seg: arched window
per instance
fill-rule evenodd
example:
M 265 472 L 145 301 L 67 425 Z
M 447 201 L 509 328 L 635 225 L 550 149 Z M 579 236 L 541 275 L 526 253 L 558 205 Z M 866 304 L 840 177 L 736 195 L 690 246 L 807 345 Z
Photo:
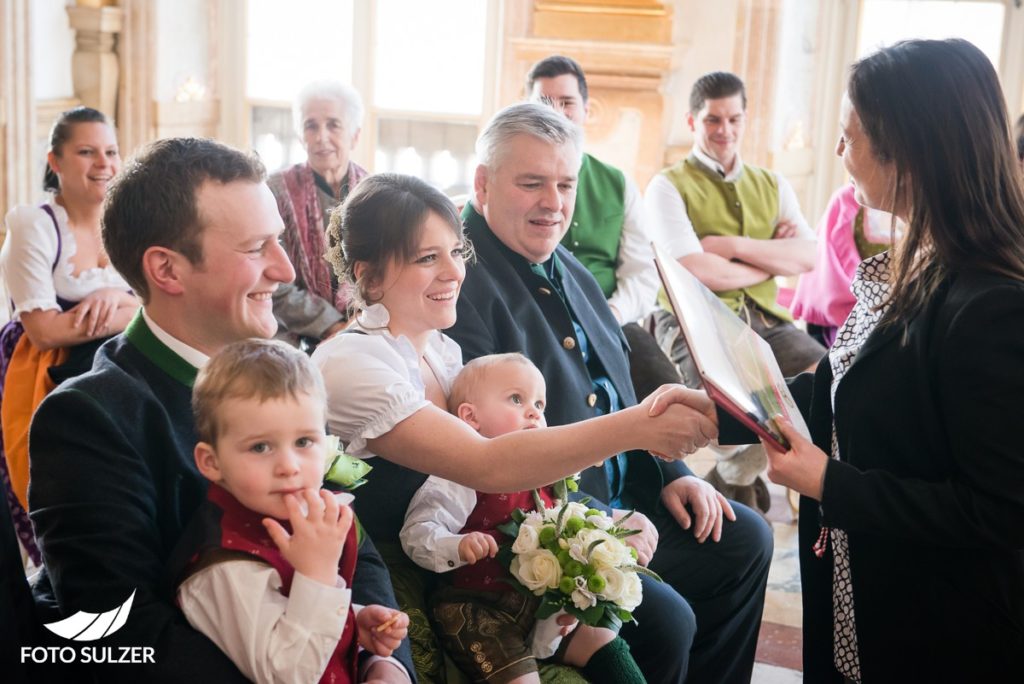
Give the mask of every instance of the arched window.
M 418 0 L 297 0 L 285 4 L 271 0 L 247 0 L 245 101 L 246 105 L 244 139 L 261 154 L 270 171 L 306 158 L 292 121 L 291 102 L 299 87 L 310 81 L 327 77 L 351 84 L 361 93 L 367 111 L 355 158 L 370 170 L 414 173 L 452 195 L 471 190 L 474 140 L 490 112 L 489 104 L 495 91 L 494 66 L 499 45 L 497 0 L 447 0 L 435 3 Z

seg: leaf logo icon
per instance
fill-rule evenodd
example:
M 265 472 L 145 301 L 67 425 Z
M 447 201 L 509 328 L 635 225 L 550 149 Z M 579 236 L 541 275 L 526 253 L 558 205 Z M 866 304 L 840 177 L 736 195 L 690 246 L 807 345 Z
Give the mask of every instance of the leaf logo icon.
M 66 639 L 76 641 L 94 641 L 114 633 L 124 626 L 130 611 L 136 591 L 131 594 L 124 603 L 107 612 L 97 614 L 81 611 L 63 620 L 43 625 L 50 631 Z

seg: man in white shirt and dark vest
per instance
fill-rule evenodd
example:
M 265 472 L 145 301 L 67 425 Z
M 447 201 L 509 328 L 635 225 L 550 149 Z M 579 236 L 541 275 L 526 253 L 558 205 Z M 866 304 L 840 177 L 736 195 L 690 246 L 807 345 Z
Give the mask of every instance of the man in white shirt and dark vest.
M 649 332 L 636 323 L 657 309 L 656 296 L 660 285 L 646 228 L 643 201 L 636 184 L 619 169 L 585 152 L 578 178 L 573 220 L 561 242 L 595 277 L 626 337 L 630 348 L 630 373 L 637 397 L 644 397 L 662 384 L 680 382 L 679 373 Z M 526 89 L 531 100 L 544 100 L 582 129 L 589 113 L 589 91 L 583 69 L 574 59 L 556 54 L 541 60 L 532 66 L 526 78 Z
M 770 345 L 785 376 L 815 369 L 826 349 L 793 325 L 790 313 L 777 302 L 776 276 L 793 276 L 813 269 L 815 257 L 815 235 L 802 214 L 792 186 L 778 173 L 743 163 L 738 153 L 746 118 L 746 95 L 743 80 L 728 72 L 713 72 L 700 77 L 692 88 L 687 121 L 696 138 L 691 155 L 656 175 L 646 188 L 645 205 L 654 239 L 749 324 Z M 756 446 L 718 450 L 718 463 L 707 478 L 725 494 L 766 511 L 770 501 L 761 473 L 767 465 L 762 447 Z M 666 304 L 654 315 L 656 339 L 679 367 L 685 385 L 697 386 L 700 380 L 673 314 Z

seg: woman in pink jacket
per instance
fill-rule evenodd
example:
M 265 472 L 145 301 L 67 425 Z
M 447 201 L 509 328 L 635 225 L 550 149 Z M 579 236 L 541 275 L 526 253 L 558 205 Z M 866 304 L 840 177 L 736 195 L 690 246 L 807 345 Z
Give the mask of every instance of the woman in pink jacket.
M 893 239 L 892 216 L 885 212 L 860 206 L 854 197 L 854 185 L 848 184 L 834 193 L 818 226 L 818 248 L 815 268 L 800 277 L 790 308 L 794 317 L 808 322 L 808 332 L 826 346 L 831 346 L 839 326 L 843 323 L 854 306 L 855 298 L 850 288 L 856 269 L 862 260 L 888 250 Z

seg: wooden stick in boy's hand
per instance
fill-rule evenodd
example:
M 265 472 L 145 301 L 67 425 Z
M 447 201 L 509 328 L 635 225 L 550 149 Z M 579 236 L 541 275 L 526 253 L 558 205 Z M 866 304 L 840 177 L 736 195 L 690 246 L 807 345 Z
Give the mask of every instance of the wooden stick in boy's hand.
M 401 614 L 400 612 L 396 612 L 389 620 L 381 624 L 374 629 L 378 633 L 382 632 L 391 627 L 396 623 Z
M 366 605 L 356 613 L 356 620 L 358 631 L 358 641 L 361 646 L 372 654 L 382 657 L 388 657 L 399 647 L 408 634 L 409 619 L 405 613 L 383 605 Z

